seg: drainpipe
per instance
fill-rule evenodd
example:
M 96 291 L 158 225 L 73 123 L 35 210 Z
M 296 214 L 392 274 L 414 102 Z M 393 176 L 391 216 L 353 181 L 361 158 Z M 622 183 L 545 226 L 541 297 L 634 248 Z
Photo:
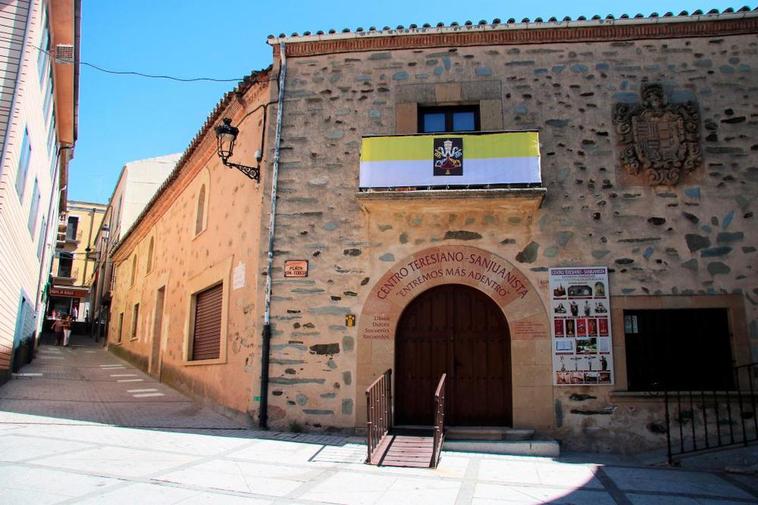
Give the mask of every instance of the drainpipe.
M 260 406 L 259 413 L 259 427 L 267 430 L 270 349 L 271 329 L 270 317 L 271 307 L 272 277 L 274 249 L 276 207 L 277 201 L 278 175 L 280 160 L 280 148 L 286 73 L 286 58 L 284 42 L 280 42 L 280 66 L 278 80 L 278 94 L 272 175 L 271 205 L 268 244 L 264 307 L 264 321 L 262 337 Z

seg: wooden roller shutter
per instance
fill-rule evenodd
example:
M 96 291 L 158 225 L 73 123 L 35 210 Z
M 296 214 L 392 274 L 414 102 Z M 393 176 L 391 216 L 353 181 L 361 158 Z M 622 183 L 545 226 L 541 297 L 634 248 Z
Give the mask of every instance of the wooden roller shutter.
M 213 287 L 198 293 L 195 298 L 194 330 L 193 335 L 192 360 L 216 359 L 220 357 L 221 323 L 223 283 Z

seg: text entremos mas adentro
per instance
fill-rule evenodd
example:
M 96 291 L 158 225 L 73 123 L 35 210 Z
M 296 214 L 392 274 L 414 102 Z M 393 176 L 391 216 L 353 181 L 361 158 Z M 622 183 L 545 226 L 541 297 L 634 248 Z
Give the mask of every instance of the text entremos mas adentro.
M 509 269 L 495 260 L 487 258 L 477 253 L 458 252 L 434 252 L 412 260 L 392 274 L 378 289 L 377 297 L 382 300 L 386 299 L 396 287 L 401 286 L 398 294 L 404 297 L 411 293 L 414 289 L 429 280 L 439 278 L 444 276 L 449 277 L 470 278 L 495 291 L 499 296 L 504 297 L 514 292 L 523 299 L 527 295 L 528 289 L 520 274 Z M 474 270 L 466 270 L 468 265 L 479 267 Z M 420 274 L 407 281 L 405 280 L 412 274 Z M 439 267 L 428 271 L 424 270 L 438 265 Z M 485 273 L 479 272 L 479 268 L 483 269 Z

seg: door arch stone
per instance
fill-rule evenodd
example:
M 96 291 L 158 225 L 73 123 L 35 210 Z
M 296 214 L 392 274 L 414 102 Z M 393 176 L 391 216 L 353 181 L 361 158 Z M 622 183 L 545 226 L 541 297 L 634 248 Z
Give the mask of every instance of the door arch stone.
M 356 422 L 358 427 L 365 426 L 365 388 L 379 375 L 394 365 L 395 336 L 399 319 L 406 306 L 422 291 L 444 284 L 460 284 L 470 286 L 488 295 L 500 308 L 507 319 L 510 331 L 513 385 L 513 427 L 546 428 L 552 426 L 553 415 L 551 345 L 548 316 L 540 294 L 523 273 L 510 262 L 494 253 L 477 247 L 462 245 L 444 245 L 421 250 L 395 263 L 374 285 L 364 303 L 358 322 L 356 381 Z

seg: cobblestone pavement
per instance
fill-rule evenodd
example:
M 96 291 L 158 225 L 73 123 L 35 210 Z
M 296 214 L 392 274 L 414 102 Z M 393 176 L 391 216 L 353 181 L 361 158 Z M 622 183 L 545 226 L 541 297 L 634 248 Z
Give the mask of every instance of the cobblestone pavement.
M 623 461 L 577 455 L 556 459 L 445 452 L 437 470 L 373 467 L 362 464 L 366 448 L 358 440 L 337 436 L 262 432 L 245 429 L 155 381 L 80 337 L 70 349 L 41 346 L 38 359 L 0 389 L 0 503 L 37 505 L 79 503 L 116 504 L 151 503 L 194 505 L 199 503 L 392 505 L 399 504 L 428 505 L 492 505 L 549 503 L 646 505 L 650 504 L 701 505 L 758 503 L 754 479 L 710 472 L 624 466 Z

